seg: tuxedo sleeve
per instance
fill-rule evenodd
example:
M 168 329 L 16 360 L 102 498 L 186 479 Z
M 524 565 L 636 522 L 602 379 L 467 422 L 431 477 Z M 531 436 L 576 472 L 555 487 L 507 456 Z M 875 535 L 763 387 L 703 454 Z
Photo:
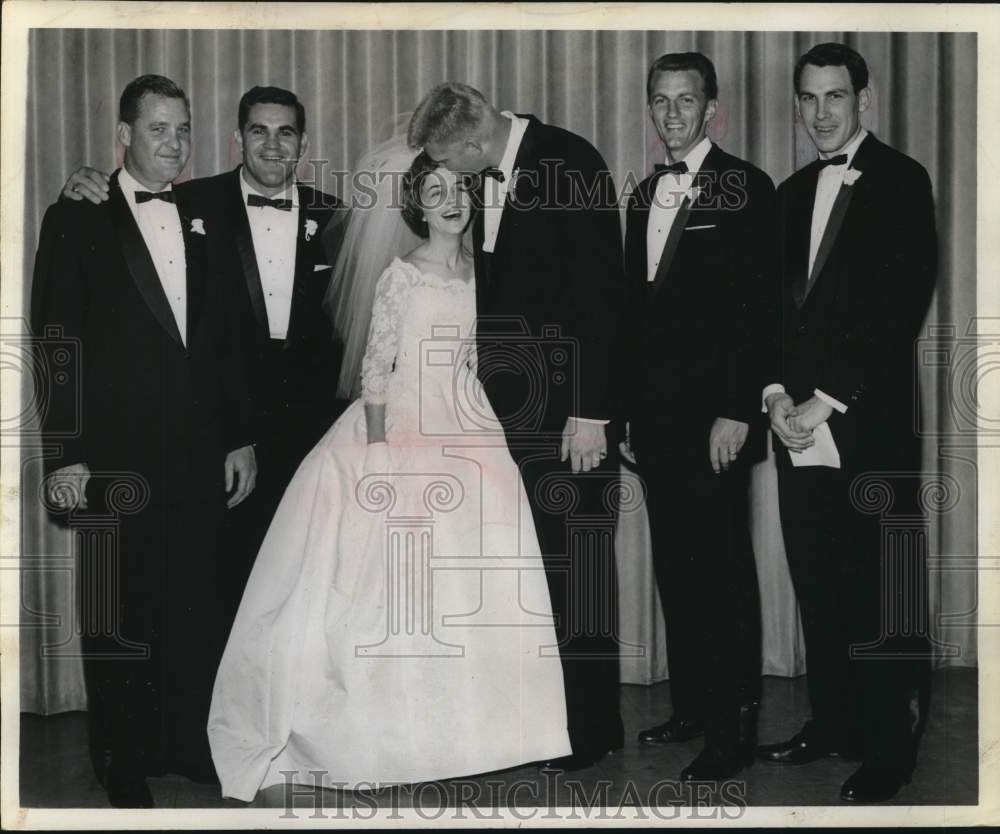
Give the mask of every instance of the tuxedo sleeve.
M 53 443 L 57 448 L 56 455 L 45 459 L 45 471 L 50 472 L 68 465 L 88 462 L 80 398 L 83 388 L 84 339 L 89 308 L 89 295 L 83 263 L 84 209 L 67 201 L 50 206 L 43 219 L 32 279 L 31 322 L 36 339 L 35 358 L 41 369 L 39 379 L 49 379 L 45 371 L 52 348 L 67 345 L 74 360 L 62 366 L 65 379 L 63 384 L 50 384 L 43 394 L 47 399 L 41 422 L 41 429 L 47 443 Z
M 621 355 L 617 366 L 622 369 L 623 378 L 622 405 L 623 419 L 629 421 L 636 418 L 640 402 L 643 382 L 642 378 L 643 358 L 642 342 L 643 332 L 643 308 L 647 295 L 645 270 L 646 266 L 635 253 L 642 251 L 637 238 L 646 234 L 646 213 L 639 210 L 637 197 L 634 191 L 629 197 L 626 212 L 625 266 L 626 292 L 626 304 L 621 323 Z
M 239 323 L 240 298 L 239 274 L 227 261 L 211 258 L 210 264 L 209 286 L 213 288 L 212 303 L 215 316 L 216 345 L 219 361 L 219 385 L 223 402 L 222 442 L 227 453 L 256 442 L 258 427 L 254 421 L 253 393 L 250 357 L 254 356 L 255 346 L 251 341 L 251 335 Z
M 565 280 L 570 284 L 566 297 L 569 332 L 577 352 L 577 400 L 579 407 L 572 416 L 596 419 L 609 419 L 619 414 L 619 390 L 613 376 L 617 371 L 615 359 L 620 352 L 621 322 L 626 302 L 620 215 L 613 176 L 596 150 L 590 149 L 567 163 L 559 194 L 560 205 L 557 226 L 560 239 L 553 242 L 561 251 Z
M 925 316 L 934 285 L 937 262 L 937 242 L 931 185 L 925 169 L 919 167 L 896 178 L 891 195 L 878 215 L 881 221 L 877 252 L 872 253 L 862 275 L 855 275 L 851 285 L 865 294 L 865 303 L 859 307 L 863 311 L 856 321 L 846 322 L 839 327 L 829 361 L 817 379 L 814 387 L 850 407 L 864 401 L 865 393 L 876 386 L 887 356 L 913 350 L 913 341 Z M 880 199 L 889 196 L 880 192 Z
M 771 386 L 783 387 L 784 377 L 783 356 L 785 297 L 783 276 L 786 270 L 785 259 L 785 243 L 784 235 L 787 213 L 788 185 L 782 184 L 776 189 L 774 224 L 768 233 L 772 254 L 773 272 L 767 277 L 764 346 L 764 374 L 762 398 L 771 392 L 765 390 Z
M 729 262 L 727 296 L 728 313 L 725 332 L 727 376 L 722 416 L 748 423 L 759 419 L 761 391 L 765 383 L 775 381 L 766 378 L 768 335 L 768 295 L 772 291 L 776 270 L 775 250 L 773 244 L 776 213 L 775 189 L 770 179 L 763 172 L 750 171 L 747 177 L 745 193 L 747 199 L 733 222 L 734 235 L 729 242 Z

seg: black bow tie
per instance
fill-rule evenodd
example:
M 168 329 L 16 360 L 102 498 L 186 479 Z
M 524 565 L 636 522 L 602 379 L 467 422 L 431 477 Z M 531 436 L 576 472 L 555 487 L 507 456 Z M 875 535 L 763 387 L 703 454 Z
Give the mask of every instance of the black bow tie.
M 139 191 L 135 191 L 135 200 L 138 205 L 156 199 L 171 203 L 175 203 L 175 196 L 173 190 L 164 190 L 159 192 Z
M 678 174 L 688 173 L 689 170 L 686 161 L 682 160 L 669 165 L 661 164 L 655 164 L 654 169 L 655 172 L 668 172 Z
M 820 169 L 830 166 L 845 165 L 848 161 L 848 155 L 845 153 L 826 159 L 819 159 L 819 166 Z
M 482 170 L 482 176 L 485 178 L 493 178 L 502 184 L 505 180 L 505 174 L 498 168 L 494 167 L 490 167 Z
M 293 207 L 292 199 L 271 199 L 255 194 L 248 194 L 247 199 L 247 205 L 250 207 L 269 207 L 284 211 L 291 211 Z

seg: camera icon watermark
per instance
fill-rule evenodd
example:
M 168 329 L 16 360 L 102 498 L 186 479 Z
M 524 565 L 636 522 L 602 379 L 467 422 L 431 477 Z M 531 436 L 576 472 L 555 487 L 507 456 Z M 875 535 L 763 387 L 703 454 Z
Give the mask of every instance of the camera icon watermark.
M 0 336 L 0 364 L 7 379 L 17 376 L 17 384 L 11 383 L 7 390 L 19 390 L 20 397 L 5 397 L 0 419 L 0 432 L 6 436 L 19 436 L 24 443 L 39 435 L 44 424 L 47 440 L 54 441 L 78 437 L 81 430 L 81 396 L 82 374 L 81 345 L 79 340 L 65 335 L 61 327 L 48 325 L 40 334 L 33 335 L 23 319 L 3 319 L 3 332 Z
M 453 390 L 462 431 L 486 434 L 542 438 L 546 433 L 551 434 L 554 428 L 546 425 L 546 418 L 557 402 L 561 413 L 580 414 L 578 385 L 580 372 L 579 352 L 577 340 L 564 336 L 557 325 L 542 325 L 536 336 L 522 317 L 490 317 L 478 318 L 475 333 L 453 349 L 447 344 L 454 341 L 454 333 L 439 331 L 426 347 L 429 366 L 436 369 L 456 356 Z
M 990 374 L 1000 371 L 1000 318 L 972 317 L 962 334 L 955 324 L 927 325 L 926 335 L 915 341 L 915 366 L 914 393 L 921 369 L 935 369 L 945 390 L 945 396 L 938 399 L 948 407 L 931 417 L 919 409 L 915 410 L 915 434 L 924 437 L 959 437 L 1000 436 L 1000 401 L 990 399 L 988 391 Z

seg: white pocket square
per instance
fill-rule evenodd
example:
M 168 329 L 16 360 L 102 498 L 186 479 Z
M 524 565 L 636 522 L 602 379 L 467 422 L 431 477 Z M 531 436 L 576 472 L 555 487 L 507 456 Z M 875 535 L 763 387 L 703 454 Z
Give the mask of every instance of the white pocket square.
M 322 264 L 318 264 L 314 266 L 314 271 L 319 271 L 332 268 L 331 267 L 331 265 Z
M 684 227 L 686 231 L 700 230 L 716 228 L 718 224 L 710 224 L 708 225 L 704 225 L 690 226 Z

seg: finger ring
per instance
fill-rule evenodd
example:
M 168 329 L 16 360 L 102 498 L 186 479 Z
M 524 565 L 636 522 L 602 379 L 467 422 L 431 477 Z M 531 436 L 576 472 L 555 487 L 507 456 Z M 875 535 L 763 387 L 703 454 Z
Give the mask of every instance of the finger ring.
M 76 192 L 78 191 L 78 187 L 77 185 L 73 185 L 71 189 L 72 192 Z
M 602 459 L 606 458 L 607 457 L 607 453 L 602 451 L 602 452 L 599 453 L 599 457 Z

